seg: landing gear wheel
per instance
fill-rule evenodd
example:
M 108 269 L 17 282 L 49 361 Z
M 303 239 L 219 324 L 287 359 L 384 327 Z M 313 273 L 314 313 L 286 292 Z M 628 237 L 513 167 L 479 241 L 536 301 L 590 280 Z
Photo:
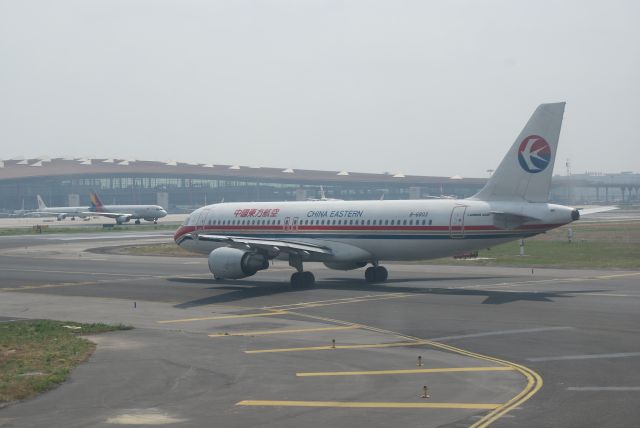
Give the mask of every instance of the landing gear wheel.
M 372 283 L 381 283 L 386 281 L 388 277 L 388 273 L 387 269 L 382 266 L 373 266 L 365 269 L 365 278 L 367 282 Z
M 157 218 L 155 221 L 154 219 L 154 224 L 158 224 Z
M 136 226 L 137 225 L 141 224 L 140 220 L 138 218 L 135 222 Z
M 292 274 L 291 279 L 291 285 L 297 288 L 302 288 L 309 287 L 313 286 L 315 282 L 315 278 L 312 273 L 307 271 L 301 272 L 296 272 Z

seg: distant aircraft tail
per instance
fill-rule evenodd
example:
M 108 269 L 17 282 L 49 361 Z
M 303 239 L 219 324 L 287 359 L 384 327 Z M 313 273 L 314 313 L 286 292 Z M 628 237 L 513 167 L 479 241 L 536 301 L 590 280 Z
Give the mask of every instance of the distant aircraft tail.
M 37 200 L 38 209 L 41 210 L 47 208 L 47 207 L 45 203 L 39 194 L 36 196 Z M 23 208 L 24 210 L 24 207 Z
M 501 200 L 508 201 L 548 202 L 549 193 L 559 136 L 565 107 L 565 102 L 559 103 L 541 104 L 535 111 L 502 161 L 485 186 L 476 194 L 471 199 L 491 201 Z
M 98 212 L 103 211 L 104 207 L 100 199 L 95 191 L 91 191 L 90 194 L 91 207 L 90 210 Z

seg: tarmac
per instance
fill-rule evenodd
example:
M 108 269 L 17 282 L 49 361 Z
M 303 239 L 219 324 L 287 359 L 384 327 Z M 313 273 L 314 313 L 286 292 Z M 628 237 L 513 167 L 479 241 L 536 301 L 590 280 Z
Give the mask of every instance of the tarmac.
M 215 281 L 208 270 L 206 258 L 125 256 L 85 251 L 97 247 L 171 241 L 171 231 L 134 232 L 0 237 L 0 322 L 31 318 L 131 324 L 136 329 L 92 336 L 98 350 L 72 373 L 69 380 L 50 392 L 0 409 L 0 427 L 218 426 L 223 427 L 348 427 L 352 426 L 381 427 L 535 427 L 636 426 L 640 416 L 640 271 L 618 271 L 479 267 L 470 265 L 442 266 L 411 264 L 386 264 L 390 274 L 387 284 L 366 284 L 362 269 L 343 273 L 310 263 L 304 266 L 316 274 L 317 284 L 311 289 L 293 289 L 288 282 L 292 269 L 280 262 L 253 277 L 234 281 Z

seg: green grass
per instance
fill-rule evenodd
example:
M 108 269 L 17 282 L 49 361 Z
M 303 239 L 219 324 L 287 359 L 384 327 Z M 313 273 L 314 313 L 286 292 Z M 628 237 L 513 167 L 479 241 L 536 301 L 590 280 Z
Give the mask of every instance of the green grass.
M 51 389 L 65 380 L 73 368 L 88 358 L 95 349 L 95 344 L 81 337 L 82 334 L 93 334 L 111 331 L 129 329 L 133 327 L 121 325 L 93 324 L 44 320 L 27 320 L 11 322 L 0 323 L 0 403 L 28 398 L 38 393 Z
M 479 251 L 479 258 L 475 260 L 454 260 L 449 258 L 432 260 L 424 262 L 431 264 L 473 264 L 478 265 L 547 267 L 580 268 L 640 269 L 640 222 L 576 223 L 553 230 L 541 235 L 525 240 L 525 256 L 519 256 L 519 242 L 517 241 Z M 569 226 L 574 230 L 573 242 L 569 243 L 567 236 Z
M 103 232 L 113 232 L 113 233 L 129 231 L 169 230 L 173 231 L 177 229 L 178 225 L 176 222 L 175 224 L 141 225 L 113 225 L 112 227 L 94 226 L 86 226 L 82 225 L 76 226 L 55 226 L 43 225 L 41 232 L 37 232 L 34 228 L 30 227 L 10 228 L 0 228 L 0 236 L 29 235 L 52 234 L 92 233 Z
M 150 256 L 188 257 L 198 257 L 203 258 L 202 254 L 187 251 L 172 242 L 170 243 L 166 243 L 142 245 L 119 246 L 115 247 L 105 247 L 89 249 L 88 251 L 102 253 L 121 255 Z

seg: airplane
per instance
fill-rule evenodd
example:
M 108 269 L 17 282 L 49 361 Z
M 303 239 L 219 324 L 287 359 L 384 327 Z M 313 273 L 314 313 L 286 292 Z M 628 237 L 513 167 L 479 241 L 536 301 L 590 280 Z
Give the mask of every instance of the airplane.
M 285 259 L 295 270 L 291 277 L 293 287 L 309 287 L 315 283 L 314 274 L 303 269 L 304 262 L 321 262 L 330 269 L 351 270 L 371 265 L 364 272 L 366 281 L 372 283 L 386 282 L 389 272 L 380 262 L 422 260 L 451 256 L 533 236 L 578 220 L 581 214 L 576 208 L 549 203 L 549 192 L 565 102 L 539 105 L 494 173 L 480 191 L 466 199 L 282 202 L 252 202 L 211 204 L 195 210 L 175 232 L 174 241 L 183 248 L 208 255 L 208 266 L 215 279 L 237 279 L 251 276 L 268 268 L 272 259 Z
M 156 225 L 158 219 L 166 216 L 167 212 L 161 207 L 157 205 L 117 205 L 107 206 L 103 205 L 95 191 L 90 193 L 91 207 L 82 206 L 70 207 L 47 207 L 40 195 L 37 194 L 38 210 L 27 213 L 32 216 L 55 216 L 59 221 L 69 217 L 74 220 L 76 216 L 84 219 L 93 216 L 99 216 L 116 219 L 116 223 L 120 225 L 134 219 L 136 224 L 140 224 L 140 219 L 144 219 L 148 221 L 153 221 Z
M 91 207 L 88 209 L 91 214 L 115 219 L 116 223 L 120 225 L 134 219 L 136 224 L 140 224 L 140 218 L 149 221 L 153 221 L 156 225 L 158 219 L 167 216 L 167 211 L 158 205 L 111 205 L 105 206 L 101 201 L 96 192 L 90 192 Z
M 76 206 L 58 207 L 48 207 L 40 195 L 36 195 L 38 210 L 24 212 L 24 215 L 35 217 L 50 216 L 55 217 L 59 221 L 60 221 L 68 217 L 75 221 L 75 217 L 87 218 L 94 214 L 89 212 L 87 207 Z
M 308 198 L 305 200 L 310 201 L 340 201 L 343 199 L 330 198 L 326 196 L 323 186 L 321 185 L 319 190 L 320 192 L 320 198 Z

